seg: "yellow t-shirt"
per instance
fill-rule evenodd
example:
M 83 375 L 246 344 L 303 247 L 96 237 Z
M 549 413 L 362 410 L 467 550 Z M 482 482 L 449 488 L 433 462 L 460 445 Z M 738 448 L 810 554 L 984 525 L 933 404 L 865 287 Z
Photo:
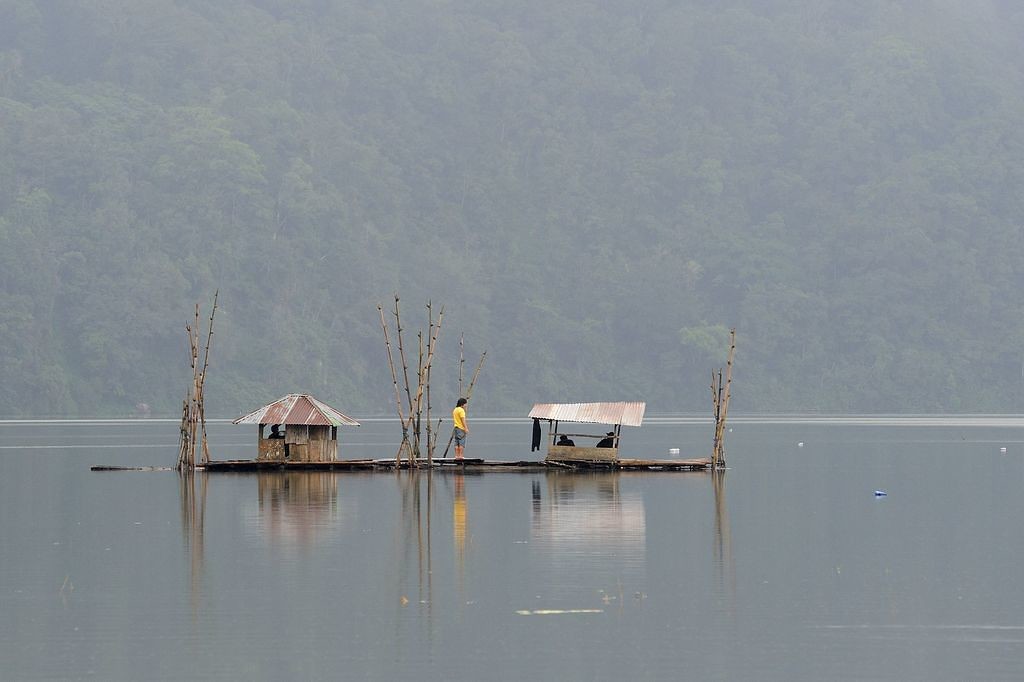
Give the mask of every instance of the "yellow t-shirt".
M 468 432 L 465 421 L 466 417 L 466 413 L 463 407 L 460 406 L 453 409 L 452 416 L 454 426 Z

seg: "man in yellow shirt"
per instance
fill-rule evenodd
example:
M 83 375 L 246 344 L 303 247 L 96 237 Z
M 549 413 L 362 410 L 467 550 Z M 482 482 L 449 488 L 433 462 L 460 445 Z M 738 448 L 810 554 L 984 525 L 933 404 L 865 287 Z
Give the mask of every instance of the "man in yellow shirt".
M 464 406 L 468 403 L 467 398 L 459 398 L 457 404 L 452 413 L 452 418 L 454 426 L 455 460 L 462 460 L 464 455 L 464 445 L 469 430 L 466 420 L 466 411 Z

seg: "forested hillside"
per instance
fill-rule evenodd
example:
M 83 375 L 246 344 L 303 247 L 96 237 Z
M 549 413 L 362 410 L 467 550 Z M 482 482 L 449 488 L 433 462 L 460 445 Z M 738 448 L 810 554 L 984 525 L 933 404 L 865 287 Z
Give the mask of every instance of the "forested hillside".
M 708 411 L 710 370 L 724 364 L 728 328 L 739 330 L 733 412 L 1024 412 L 1024 78 L 1024 9 L 1010 1 L 780 0 L 606 2 L 602 0 L 435 0 L 0 0 L 0 416 L 114 416 L 148 403 L 156 415 L 177 416 L 190 377 L 184 324 L 220 290 L 206 405 L 217 416 L 236 416 L 286 392 L 310 392 L 354 416 L 391 412 L 393 393 L 376 306 L 401 293 L 407 331 L 426 326 L 426 300 L 446 306 L 434 403 L 454 403 L 459 334 L 465 331 L 467 366 L 488 350 L 472 413 L 524 414 L 534 401 L 647 399 L 650 412 Z

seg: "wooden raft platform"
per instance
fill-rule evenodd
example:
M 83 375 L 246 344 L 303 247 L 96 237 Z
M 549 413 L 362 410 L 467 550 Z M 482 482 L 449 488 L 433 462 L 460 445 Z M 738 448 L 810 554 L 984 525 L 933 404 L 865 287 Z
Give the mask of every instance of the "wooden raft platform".
M 514 461 L 467 458 L 460 462 L 450 458 L 433 460 L 432 469 L 459 471 L 496 471 L 517 472 L 566 469 L 575 470 L 681 471 L 693 471 L 710 470 L 712 465 L 711 458 L 676 460 L 657 460 L 623 459 L 615 461 Z M 362 459 L 321 462 L 291 462 L 244 460 L 213 460 L 204 465 L 197 465 L 196 469 L 212 472 L 293 471 L 364 471 L 409 469 L 408 461 L 397 464 L 394 459 Z M 94 471 L 165 470 L 161 467 L 102 466 L 90 467 Z M 417 461 L 419 467 L 425 468 L 429 466 L 426 458 Z

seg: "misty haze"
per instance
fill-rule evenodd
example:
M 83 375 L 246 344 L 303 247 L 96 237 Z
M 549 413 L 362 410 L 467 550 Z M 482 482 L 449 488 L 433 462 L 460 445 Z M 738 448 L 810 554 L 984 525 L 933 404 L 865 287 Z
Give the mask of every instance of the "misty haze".
M 1024 169 L 1024 15 L 1016 3 L 769 2 L 521 3 L 340 2 L 279 0 L 81 3 L 0 1 L 0 386 L 0 414 L 11 416 L 129 416 L 143 403 L 153 416 L 177 416 L 187 372 L 185 322 L 220 289 L 218 328 L 207 389 L 211 414 L 230 418 L 288 392 L 307 391 L 358 414 L 390 414 L 390 382 L 375 306 L 401 294 L 412 325 L 426 327 L 426 302 L 447 306 L 435 381 L 453 387 L 460 333 L 470 354 L 489 353 L 474 403 L 477 414 L 522 414 L 533 401 L 646 400 L 652 413 L 706 411 L 708 372 L 723 362 L 729 328 L 739 333 L 735 412 L 1020 412 L 1024 406 L 1021 192 Z
M 1024 533 L 1024 190 L 1024 2 L 1003 0 L 0 0 L 0 613 L 0 679 L 440 680 L 1024 680 Z M 428 376 L 425 451 L 407 440 L 418 376 Z M 577 416 L 618 405 L 611 423 L 569 418 Z M 190 366 L 189 344 L 209 349 L 209 365 Z M 392 310 L 400 296 L 403 349 Z

